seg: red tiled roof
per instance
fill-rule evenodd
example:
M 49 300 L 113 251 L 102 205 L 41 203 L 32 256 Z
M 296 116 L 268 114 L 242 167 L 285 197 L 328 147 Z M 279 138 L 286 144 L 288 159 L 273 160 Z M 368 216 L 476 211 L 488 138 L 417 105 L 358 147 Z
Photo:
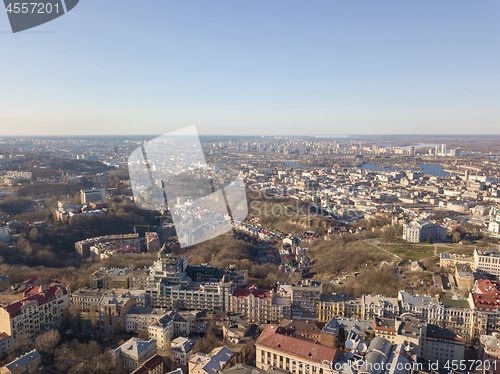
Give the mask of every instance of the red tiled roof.
M 285 334 L 286 329 L 277 327 L 272 325 L 268 325 L 260 336 L 256 342 L 256 346 L 262 346 L 303 358 L 304 360 L 321 364 L 325 360 L 332 362 L 343 355 L 343 351 L 338 349 L 331 348 L 326 346 L 290 336 Z
M 40 278 L 40 276 L 36 275 L 35 276 L 31 276 L 26 280 L 22 283 L 25 284 L 32 284 Z
M 475 308 L 482 309 L 496 309 L 500 308 L 500 282 L 495 282 L 488 280 L 481 279 L 476 281 L 474 289 L 471 294 Z
M 270 290 L 265 290 L 256 288 L 258 287 L 253 286 L 252 287 L 246 288 L 238 288 L 233 291 L 233 296 L 238 297 L 248 297 L 251 293 L 254 297 L 258 297 L 259 299 L 263 299 L 272 298 L 272 291 Z
M 0 340 L 4 339 L 9 338 L 9 335 L 5 332 L 0 332 Z
M 16 302 L 3 307 L 12 317 L 14 317 L 20 314 L 23 306 L 30 302 L 37 302 L 39 306 L 44 304 L 54 299 L 55 295 L 58 290 L 62 290 L 64 295 L 68 293 L 68 286 L 64 287 L 57 285 L 51 285 L 51 287 L 47 289 L 43 290 L 37 294 L 32 295 Z

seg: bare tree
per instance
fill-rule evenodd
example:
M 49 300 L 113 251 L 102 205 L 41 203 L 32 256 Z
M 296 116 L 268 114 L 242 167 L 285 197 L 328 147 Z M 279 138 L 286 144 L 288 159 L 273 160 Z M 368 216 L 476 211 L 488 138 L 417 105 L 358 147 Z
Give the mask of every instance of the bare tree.
M 39 336 L 35 340 L 35 348 L 41 353 L 47 355 L 52 355 L 54 352 L 54 350 L 61 338 L 61 336 L 58 330 L 52 329 Z

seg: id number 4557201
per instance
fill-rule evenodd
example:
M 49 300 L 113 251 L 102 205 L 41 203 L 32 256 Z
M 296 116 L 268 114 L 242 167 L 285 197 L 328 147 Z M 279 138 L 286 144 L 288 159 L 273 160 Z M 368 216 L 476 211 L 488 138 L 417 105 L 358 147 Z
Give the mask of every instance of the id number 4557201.
M 48 3 L 50 2 L 44 3 L 38 3 L 34 2 L 32 3 L 9 3 L 6 9 L 7 13 L 16 13 L 14 14 L 23 13 L 23 14 L 30 13 L 60 13 L 59 3 L 54 4 Z M 62 13 L 64 11 L 61 9 Z

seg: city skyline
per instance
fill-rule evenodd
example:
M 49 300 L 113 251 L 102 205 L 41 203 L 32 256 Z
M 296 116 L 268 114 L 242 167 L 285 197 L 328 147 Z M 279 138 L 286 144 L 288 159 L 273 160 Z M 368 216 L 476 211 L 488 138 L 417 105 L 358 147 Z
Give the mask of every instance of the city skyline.
M 318 2 L 313 6 L 299 2 L 239 3 L 224 1 L 213 3 L 161 3 L 142 7 L 111 0 L 106 2 L 86 1 L 66 15 L 40 27 L 16 34 L 10 34 L 6 12 L 0 12 L 0 38 L 3 47 L 0 102 L 1 135 L 64 135 L 161 134 L 195 124 L 200 134 L 274 134 L 278 135 L 323 134 L 455 134 L 498 134 L 500 112 L 498 108 L 500 75 L 497 68 L 500 58 L 497 41 L 499 4 L 490 0 L 479 5 L 462 1 L 438 3 L 428 1 L 411 4 L 388 1 L 377 3 Z

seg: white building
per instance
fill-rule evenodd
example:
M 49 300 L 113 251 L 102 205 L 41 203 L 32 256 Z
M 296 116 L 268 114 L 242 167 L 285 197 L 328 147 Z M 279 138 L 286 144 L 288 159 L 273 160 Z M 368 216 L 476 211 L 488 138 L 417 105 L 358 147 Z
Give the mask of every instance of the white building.
M 106 200 L 106 189 L 102 188 L 99 189 L 81 190 L 81 204 L 87 204 L 95 202 L 104 201 Z
M 425 242 L 430 235 L 433 240 L 440 240 L 438 241 L 446 240 L 447 232 L 445 227 L 434 223 L 430 221 L 413 221 L 403 226 L 403 239 L 408 241 L 417 243 L 420 242 Z
M 488 250 L 475 248 L 474 253 L 474 260 L 475 264 L 476 272 L 485 274 L 497 277 L 500 276 L 500 251 L 494 250 Z

